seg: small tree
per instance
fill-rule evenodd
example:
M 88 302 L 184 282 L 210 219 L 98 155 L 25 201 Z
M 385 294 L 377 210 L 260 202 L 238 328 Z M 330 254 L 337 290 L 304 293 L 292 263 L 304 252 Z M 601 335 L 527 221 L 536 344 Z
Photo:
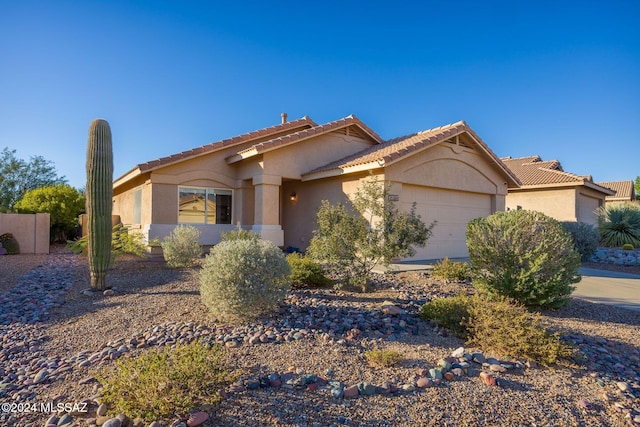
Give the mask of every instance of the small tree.
M 75 236 L 75 230 L 78 216 L 85 211 L 85 198 L 78 190 L 66 184 L 60 184 L 58 185 L 43 187 L 28 191 L 25 194 L 20 200 L 15 203 L 14 208 L 20 213 L 50 213 L 50 219 L 51 241 L 64 241 Z
M 419 215 L 415 213 L 415 202 L 409 212 L 400 212 L 389 198 L 389 189 L 375 177 L 362 183 L 350 200 L 351 210 L 341 204 L 332 205 L 326 200 L 322 202 L 317 214 L 317 228 L 308 248 L 309 255 L 319 261 L 326 262 L 329 267 L 340 279 L 341 283 L 358 286 L 366 291 L 371 270 L 378 264 L 388 266 L 391 260 L 398 257 L 409 257 L 415 254 L 414 246 L 425 246 L 436 222 L 426 226 Z
M 27 191 L 42 187 L 66 183 L 65 177 L 59 177 L 52 162 L 45 159 L 41 156 L 34 156 L 27 162 L 16 157 L 16 150 L 11 150 L 4 148 L 0 153 L 0 212 L 12 210 L 16 201 L 20 200 Z

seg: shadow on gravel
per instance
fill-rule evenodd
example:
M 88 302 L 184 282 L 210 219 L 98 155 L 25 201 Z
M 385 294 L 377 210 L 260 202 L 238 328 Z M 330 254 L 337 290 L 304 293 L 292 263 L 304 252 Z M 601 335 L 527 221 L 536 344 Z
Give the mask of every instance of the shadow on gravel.
M 163 260 L 151 259 L 142 259 L 135 257 L 115 261 L 114 265 L 107 273 L 106 279 L 107 287 L 116 291 L 114 296 L 104 296 L 101 292 L 97 292 L 93 295 L 83 295 L 82 290 L 90 290 L 89 267 L 85 262 L 78 270 L 74 280 L 74 284 L 64 296 L 61 305 L 52 309 L 44 323 L 66 322 L 89 313 L 93 313 L 103 310 L 127 310 L 135 301 L 130 298 L 151 298 L 155 295 L 175 295 L 177 301 L 183 302 L 185 298 L 193 298 L 199 302 L 199 291 L 195 289 L 186 289 L 183 283 L 192 282 L 194 270 L 179 270 L 167 268 Z
M 617 307 L 616 309 L 603 309 L 603 305 L 576 298 L 572 298 L 567 306 L 556 310 L 545 310 L 540 313 L 551 318 L 562 318 L 569 319 L 573 318 L 588 321 L 615 323 L 630 325 L 640 325 L 640 312 Z M 610 308 L 608 305 L 604 308 Z

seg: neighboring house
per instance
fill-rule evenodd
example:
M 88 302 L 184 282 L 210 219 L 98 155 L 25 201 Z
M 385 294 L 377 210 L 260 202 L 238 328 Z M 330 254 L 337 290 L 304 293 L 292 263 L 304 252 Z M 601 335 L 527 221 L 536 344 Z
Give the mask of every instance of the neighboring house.
M 283 247 L 306 249 L 313 234 L 317 210 L 322 200 L 344 203 L 363 181 L 373 175 L 390 184 L 390 197 L 400 209 L 409 210 L 414 202 L 424 222 L 438 221 L 427 247 L 418 249 L 415 259 L 429 259 L 466 256 L 465 231 L 468 220 L 504 210 L 507 188 L 518 188 L 519 181 L 464 121 L 385 141 L 354 115 L 319 126 L 307 116 L 287 123 L 284 113 L 281 124 L 210 144 L 138 165 L 114 182 L 113 195 L 113 210 L 127 226 L 139 229 L 148 239 L 165 237 L 179 224 L 192 224 L 201 231 L 201 244 L 212 245 L 219 241 L 221 232 L 240 226 L 253 231 Z
M 636 201 L 636 198 L 634 186 L 634 182 L 630 180 L 626 180 L 624 181 L 620 181 L 598 182 L 597 184 L 603 187 L 608 188 L 614 191 L 614 195 L 608 195 L 605 200 L 605 204 L 608 206 L 630 202 Z
M 518 188 L 509 188 L 509 193 L 506 199 L 506 209 L 522 209 L 539 211 L 560 221 L 575 221 L 596 224 L 597 220 L 596 210 L 605 203 L 605 198 L 614 194 L 614 191 L 593 182 L 591 176 L 580 176 L 564 171 L 558 160 L 543 161 L 538 155 L 518 158 L 505 157 L 501 159 L 520 181 L 522 185 Z

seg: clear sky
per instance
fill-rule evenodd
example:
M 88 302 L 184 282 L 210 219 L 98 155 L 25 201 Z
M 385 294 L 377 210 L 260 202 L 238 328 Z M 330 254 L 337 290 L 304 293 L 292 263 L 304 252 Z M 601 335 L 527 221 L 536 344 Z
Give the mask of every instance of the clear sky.
M 567 172 L 592 175 L 596 181 L 633 179 L 640 174 L 640 0 L 578 1 L 417 1 L 413 2 L 307 1 L 65 1 L 0 0 L 0 148 L 16 149 L 19 159 L 39 155 L 54 162 L 59 175 L 65 175 L 71 185 L 84 188 L 87 133 L 91 120 L 100 117 L 110 121 L 113 135 L 115 179 L 143 162 L 279 123 L 283 111 L 293 120 L 308 114 L 315 122 L 323 123 L 354 114 L 386 139 L 464 119 L 499 156 L 539 155 L 544 159 L 559 159 Z

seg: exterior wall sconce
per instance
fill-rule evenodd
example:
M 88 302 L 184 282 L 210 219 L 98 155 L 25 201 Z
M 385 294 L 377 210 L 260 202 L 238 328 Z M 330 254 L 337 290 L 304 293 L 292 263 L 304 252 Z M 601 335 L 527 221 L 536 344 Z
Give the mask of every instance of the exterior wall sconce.
M 290 199 L 291 201 L 295 201 L 297 200 L 297 196 L 296 192 L 292 192 L 290 195 Z

